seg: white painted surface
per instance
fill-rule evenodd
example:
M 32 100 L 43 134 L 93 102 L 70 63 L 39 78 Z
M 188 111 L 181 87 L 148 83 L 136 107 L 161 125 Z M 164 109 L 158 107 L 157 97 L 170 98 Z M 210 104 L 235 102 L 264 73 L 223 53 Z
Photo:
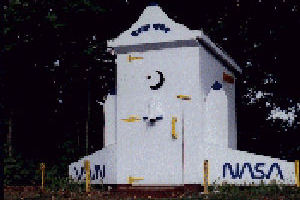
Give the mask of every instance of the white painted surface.
M 105 120 L 104 137 L 104 141 L 105 147 L 111 144 L 115 144 L 115 136 L 116 132 L 115 128 L 116 126 L 115 122 L 116 116 L 116 95 L 107 95 L 107 98 L 104 105 L 105 115 Z
M 200 36 L 201 32 L 190 31 L 187 27 L 181 24 L 176 23 L 165 14 L 159 6 L 148 6 L 143 12 L 140 16 L 136 23 L 133 24 L 129 29 L 125 31 L 119 36 L 115 39 L 107 42 L 109 47 L 124 46 L 147 43 L 168 42 L 168 41 L 181 40 L 192 39 L 196 37 L 196 36 Z M 131 36 L 132 31 L 135 31 L 146 24 L 150 24 L 148 31 L 144 31 L 137 36 Z M 152 25 L 157 23 L 163 24 L 171 30 L 166 32 L 162 30 L 156 30 Z
M 214 145 L 219 145 L 219 146 L 224 148 L 228 148 L 228 106 L 227 97 L 224 90 L 222 88 L 219 90 L 215 90 L 211 89 L 211 90 L 207 96 L 206 101 L 205 108 L 206 106 L 205 115 L 205 133 L 204 138 L 206 143 L 210 143 Z
M 237 129 L 236 118 L 235 111 L 236 113 L 235 102 L 235 81 L 233 84 L 223 81 L 223 72 L 230 75 L 234 77 L 233 73 L 229 71 L 217 60 L 208 52 L 202 47 L 199 47 L 200 61 L 199 60 L 200 66 L 200 85 L 202 93 L 200 94 L 204 97 L 201 100 L 201 104 L 205 104 L 208 94 L 211 90 L 211 88 L 215 81 L 217 81 L 222 84 L 222 87 L 227 97 L 228 111 L 228 147 L 237 150 Z

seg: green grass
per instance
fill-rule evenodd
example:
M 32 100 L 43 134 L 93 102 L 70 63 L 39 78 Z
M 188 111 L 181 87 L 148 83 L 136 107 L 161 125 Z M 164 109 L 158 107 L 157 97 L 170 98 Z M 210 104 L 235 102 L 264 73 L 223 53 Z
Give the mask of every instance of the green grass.
M 263 185 L 258 186 L 242 186 L 224 185 L 220 186 L 218 185 L 209 186 L 209 194 L 207 195 L 201 194 L 200 192 L 194 193 L 185 193 L 183 197 L 179 198 L 164 198 L 167 199 L 197 199 L 202 200 L 206 199 L 213 200 L 261 200 L 267 199 L 282 200 L 300 200 L 300 188 L 293 186 L 286 186 L 273 184 L 269 185 Z M 74 199 L 78 200 L 93 199 L 104 199 L 103 195 L 106 193 L 105 199 L 126 199 L 118 197 L 118 194 L 110 194 L 104 189 L 103 185 L 91 185 L 92 194 L 89 198 L 85 192 L 85 184 L 79 184 L 73 181 L 68 178 L 61 178 L 53 177 L 48 176 L 46 180 L 45 190 L 43 193 L 39 191 L 31 194 L 24 194 L 16 192 L 9 195 L 7 193 L 5 199 L 9 199 L 16 200 L 22 197 L 25 199 L 51 199 L 53 195 L 55 200 L 62 199 L 60 200 Z M 130 195 L 128 199 L 133 199 L 133 195 Z M 148 199 L 146 198 L 135 198 L 138 199 Z

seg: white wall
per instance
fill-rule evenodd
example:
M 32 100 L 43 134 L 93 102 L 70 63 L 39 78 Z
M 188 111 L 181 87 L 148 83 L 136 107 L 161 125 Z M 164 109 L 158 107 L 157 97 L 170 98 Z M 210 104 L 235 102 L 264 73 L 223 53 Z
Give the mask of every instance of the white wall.
M 205 142 L 213 145 L 217 145 L 226 148 L 228 147 L 228 108 L 227 95 L 226 95 L 224 90 L 222 88 L 219 90 L 213 90 L 212 88 L 206 98 L 205 107 L 206 107 L 205 114 L 206 118 L 205 119 L 205 132 L 206 134 L 204 138 Z
M 236 126 L 235 103 L 235 83 L 233 84 L 227 83 L 223 81 L 223 72 L 233 76 L 233 73 L 226 68 L 208 52 L 202 47 L 199 47 L 200 51 L 199 50 L 200 56 L 200 81 L 203 98 L 201 101 L 202 102 L 206 100 L 207 96 L 211 89 L 211 87 L 215 81 L 217 81 L 222 84 L 222 87 L 227 97 L 228 107 L 228 147 L 233 149 L 237 149 L 237 133 Z
M 117 96 L 115 95 L 107 95 L 107 100 L 106 98 L 104 106 L 105 116 L 105 126 L 104 137 L 104 141 L 105 147 L 111 144 L 115 144 L 115 132 L 116 126 L 115 122 L 116 116 L 116 100 Z
M 104 184 L 116 184 L 117 182 L 117 155 L 116 157 L 117 145 L 115 144 L 113 144 L 106 147 L 105 158 L 105 163 L 107 167 L 106 170 L 106 176 L 103 181 L 104 181 Z
M 236 139 L 235 116 L 234 112 L 235 106 L 234 91 L 234 84 L 223 83 L 223 71 L 231 75 L 233 74 L 226 69 L 211 55 L 203 48 L 199 47 L 198 51 L 199 55 L 199 71 L 195 69 L 195 74 L 198 73 L 199 81 L 199 99 L 195 101 L 192 100 L 193 105 L 185 105 L 187 110 L 188 106 L 191 114 L 195 120 L 189 119 L 192 123 L 192 126 L 185 126 L 185 129 L 192 129 L 195 131 L 187 130 L 185 136 L 188 136 L 188 133 L 193 133 L 191 137 L 185 137 L 185 184 L 199 183 L 202 174 L 199 171 L 199 167 L 203 165 L 203 160 L 200 159 L 199 151 L 199 147 L 203 146 L 206 142 L 210 142 L 205 128 L 207 122 L 206 107 L 206 101 L 208 94 L 211 90 L 211 87 L 215 81 L 217 81 L 222 84 L 223 89 L 225 92 L 226 98 L 223 96 L 224 101 L 227 97 L 227 102 L 220 101 L 219 97 L 212 95 L 210 99 L 209 104 L 215 103 L 213 101 L 217 101 L 225 107 L 228 108 L 222 112 L 226 115 L 226 111 L 227 109 L 227 116 L 224 116 L 222 120 L 220 118 L 214 121 L 218 128 L 228 129 L 223 131 L 226 136 L 221 135 L 217 138 L 214 136 L 210 139 L 217 139 L 214 144 L 225 145 L 234 149 L 236 149 Z M 213 105 L 208 111 L 215 110 Z M 228 120 L 228 125 L 221 121 L 226 121 Z M 209 115 L 213 118 L 215 116 Z M 222 123 L 222 127 L 219 126 Z

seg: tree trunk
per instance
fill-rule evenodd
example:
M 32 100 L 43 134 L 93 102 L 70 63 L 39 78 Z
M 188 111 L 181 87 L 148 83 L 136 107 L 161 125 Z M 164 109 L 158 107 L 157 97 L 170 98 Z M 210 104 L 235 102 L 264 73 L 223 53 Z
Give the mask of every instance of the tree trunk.
M 89 131 L 90 115 L 90 110 L 91 104 L 90 100 L 91 90 L 91 82 L 89 74 L 89 71 L 87 76 L 88 86 L 88 110 L 86 124 L 86 155 L 88 155 L 89 151 L 88 153 L 89 147 L 88 149 L 89 141 Z
M 7 140 L 8 150 L 8 154 L 11 158 L 12 154 L 12 116 L 10 115 L 8 123 L 8 129 Z
M 0 124 L 0 152 L 1 152 L 0 155 L 0 200 L 4 199 L 4 156 L 2 152 L 3 152 L 4 148 L 3 149 L 4 141 L 4 133 L 2 127 L 3 123 L 2 125 L 0 121 Z
M 86 144 L 85 148 L 86 152 L 86 155 L 88 155 L 88 135 L 89 123 L 87 118 L 86 123 Z

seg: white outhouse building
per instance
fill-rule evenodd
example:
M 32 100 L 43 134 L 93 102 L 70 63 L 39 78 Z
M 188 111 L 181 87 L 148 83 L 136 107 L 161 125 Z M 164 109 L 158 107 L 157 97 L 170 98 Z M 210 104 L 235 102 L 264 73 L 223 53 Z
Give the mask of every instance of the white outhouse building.
M 235 77 L 243 71 L 228 55 L 214 44 L 202 31 L 192 30 L 181 24 L 176 23 L 165 14 L 159 6 L 151 5 L 145 9 L 138 20 L 128 30 L 123 32 L 119 37 L 108 42 L 108 47 L 112 48 L 117 57 L 116 61 L 117 69 L 117 81 L 115 93 L 108 94 L 104 105 L 105 121 L 104 148 L 71 164 L 69 168 L 69 173 L 75 180 L 83 181 L 85 176 L 83 165 L 83 160 L 91 160 L 91 183 L 117 184 L 166 185 L 203 184 L 203 160 L 209 160 L 209 183 L 220 183 L 224 181 L 236 184 L 245 183 L 258 183 L 262 180 L 266 183 L 273 179 L 286 184 L 295 184 L 295 172 L 294 163 L 270 157 L 237 150 L 237 129 L 235 103 Z

